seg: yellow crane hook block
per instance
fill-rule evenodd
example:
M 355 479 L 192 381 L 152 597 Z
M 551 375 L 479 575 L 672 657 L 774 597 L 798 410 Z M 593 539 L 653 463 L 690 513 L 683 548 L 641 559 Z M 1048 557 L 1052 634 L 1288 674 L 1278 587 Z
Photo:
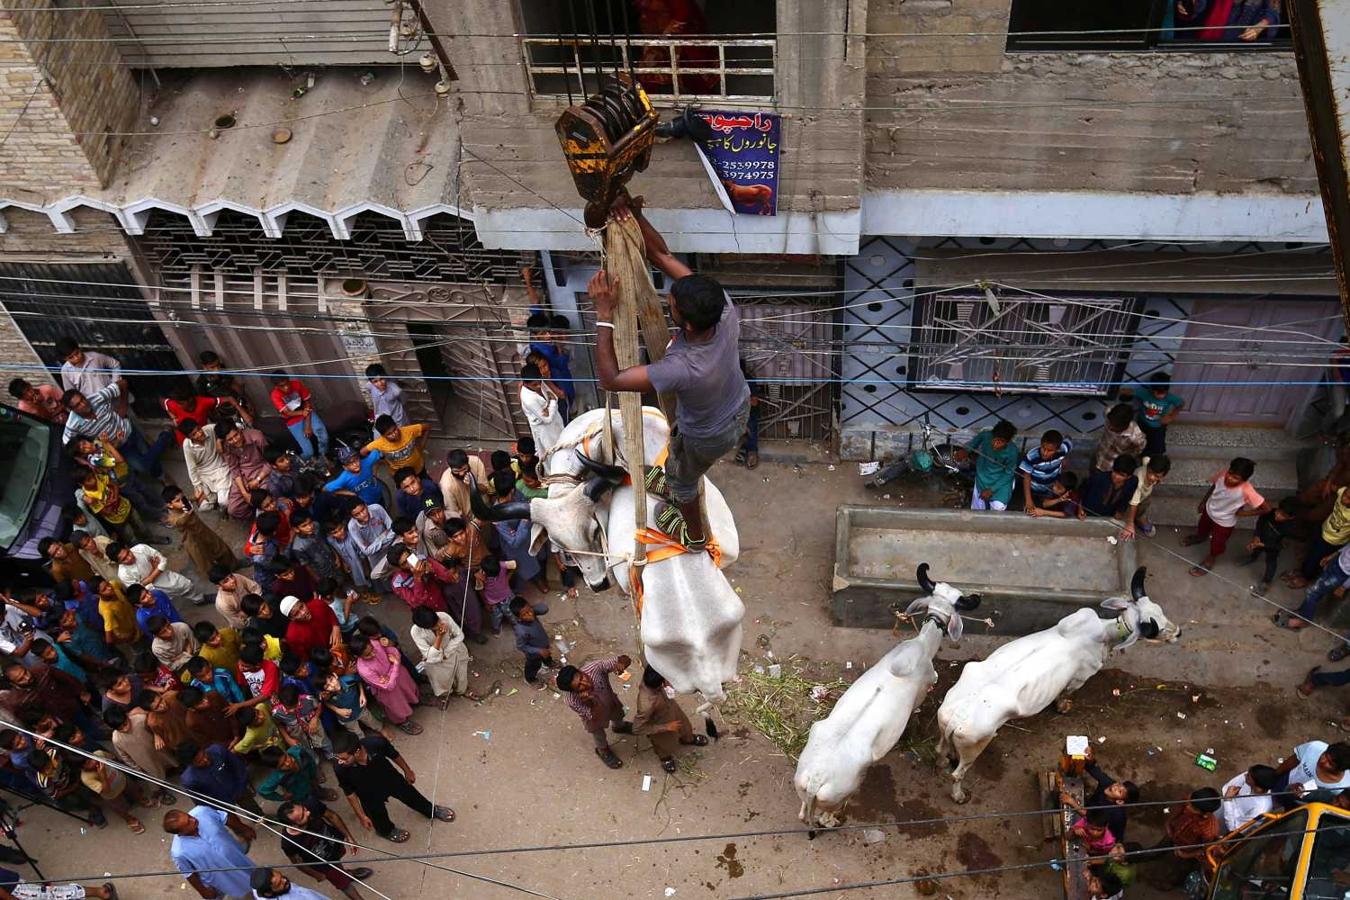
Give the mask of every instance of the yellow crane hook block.
M 634 173 L 645 170 L 649 163 L 659 117 L 642 87 L 629 74 L 619 73 L 604 86 L 600 93 L 564 111 L 555 123 L 555 129 L 579 194 L 586 202 L 584 219 L 588 227 L 598 229 L 605 225 L 612 205 Z

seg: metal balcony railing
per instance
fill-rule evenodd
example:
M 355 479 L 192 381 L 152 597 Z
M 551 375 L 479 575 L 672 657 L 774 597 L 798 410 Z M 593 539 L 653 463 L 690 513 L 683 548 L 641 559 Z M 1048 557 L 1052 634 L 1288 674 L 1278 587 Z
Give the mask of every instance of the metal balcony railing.
M 577 100 L 598 92 L 597 68 L 601 78 L 616 70 L 632 71 L 655 102 L 669 102 L 720 100 L 762 103 L 775 97 L 776 40 L 769 38 L 739 38 L 701 35 L 646 37 L 607 36 L 594 42 L 586 38 L 521 37 L 522 55 L 534 97 L 546 101 L 567 100 L 569 92 Z

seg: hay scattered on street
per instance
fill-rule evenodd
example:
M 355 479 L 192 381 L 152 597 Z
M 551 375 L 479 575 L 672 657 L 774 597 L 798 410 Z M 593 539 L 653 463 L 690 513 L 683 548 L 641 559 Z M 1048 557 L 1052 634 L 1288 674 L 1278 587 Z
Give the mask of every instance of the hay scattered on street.
M 849 684 L 838 678 L 823 682 L 809 679 L 793 658 L 782 662 L 782 676 L 774 677 L 765 672 L 747 671 L 742 673 L 741 682 L 730 691 L 721 709 L 729 721 L 753 728 L 767 738 L 795 763 L 806 744 L 811 724 L 827 715 Z

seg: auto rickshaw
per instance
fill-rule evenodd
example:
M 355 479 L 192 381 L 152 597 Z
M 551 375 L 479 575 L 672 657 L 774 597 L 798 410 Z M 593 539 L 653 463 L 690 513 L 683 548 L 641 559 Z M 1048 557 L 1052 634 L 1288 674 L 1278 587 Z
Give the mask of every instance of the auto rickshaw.
M 1203 873 L 1206 885 L 1205 900 L 1343 900 L 1350 897 L 1350 810 L 1341 805 L 1310 803 L 1285 812 L 1264 815 L 1230 833 L 1206 851 Z

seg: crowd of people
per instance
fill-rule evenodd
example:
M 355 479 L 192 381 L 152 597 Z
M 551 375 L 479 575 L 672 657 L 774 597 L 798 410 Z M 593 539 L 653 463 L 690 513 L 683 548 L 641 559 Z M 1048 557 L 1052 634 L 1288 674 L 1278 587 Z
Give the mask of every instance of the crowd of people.
M 1267 814 L 1294 809 L 1309 803 L 1324 803 L 1350 811 L 1350 743 L 1311 740 L 1295 746 L 1288 756 L 1272 764 L 1254 764 L 1233 775 L 1221 787 L 1205 786 L 1192 790 L 1186 798 L 1147 798 L 1133 781 L 1115 779 L 1100 768 L 1090 743 L 1087 750 L 1086 774 L 1094 785 L 1081 802 L 1065 791 L 1059 801 L 1075 814 L 1069 833 L 1082 844 L 1089 867 L 1088 889 L 1091 900 L 1121 900 L 1140 876 L 1162 891 L 1186 888 L 1188 896 L 1200 896 L 1200 868 L 1206 852 L 1219 838 Z M 1308 873 L 1309 887 L 1350 886 L 1350 835 L 1331 828 L 1319 834 L 1319 841 L 1327 841 Z M 1130 819 L 1152 804 L 1164 803 L 1163 837 L 1149 848 L 1126 837 Z M 1261 872 L 1274 882 L 1286 887 L 1293 878 L 1304 833 L 1296 830 L 1287 834 L 1292 851 L 1277 846 L 1273 870 Z
M 174 863 L 202 897 L 321 896 L 248 859 L 257 831 L 241 815 L 266 810 L 287 857 L 334 890 L 356 899 L 369 870 L 344 868 L 340 860 L 368 831 L 395 843 L 409 840 L 390 799 L 428 820 L 453 822 L 456 812 L 425 797 L 394 739 L 423 732 L 418 707 L 480 700 L 470 685 L 470 648 L 510 630 L 525 682 L 542 690 L 544 668 L 593 739 L 596 754 L 607 767 L 623 765 L 606 740 L 607 732 L 647 734 L 663 766 L 673 772 L 678 745 L 702 744 L 660 674 L 648 666 L 641 675 L 634 718 L 629 721 L 609 679 L 630 679 L 626 655 L 566 666 L 545 626 L 553 565 L 565 596 L 575 596 L 580 573 L 547 544 L 531 553 L 530 521 L 482 521 L 472 515 L 472 490 L 493 505 L 546 495 L 534 434 L 487 458 L 451 449 L 438 479 L 428 471 L 428 426 L 408 420 L 398 384 L 377 364 L 366 371 L 373 421 L 369 439 L 346 444 L 330 435 L 303 380 L 276 372 L 270 397 L 295 446 L 271 442 L 253 426 L 257 412 L 216 355 L 204 354 L 196 391 L 175 390 L 163 405 L 175 428 L 148 443 L 127 416 L 128 387 L 115 359 L 71 345 L 67 365 L 75 370 L 65 390 L 15 379 L 10 388 L 22 408 L 62 427 L 76 475 L 69 538 L 40 541 L 53 586 L 25 596 L 3 590 L 1 717 L 12 727 L 0 731 L 4 785 L 106 828 L 110 815 L 138 835 L 146 830 L 141 810 L 162 805 Z M 393 597 L 410 609 L 411 628 L 399 634 L 379 615 L 379 603 Z M 180 486 L 164 475 L 163 456 L 177 443 L 188 483 Z M 213 525 L 213 517 L 246 525 L 246 538 L 233 547 Z M 566 350 L 544 342 L 537 363 L 566 372 Z M 567 420 L 569 392 L 556 384 L 546 416 Z M 177 535 L 186 569 L 169 560 L 165 528 Z M 116 894 L 112 885 L 77 888 L 94 897 Z M 341 791 L 351 811 L 346 816 L 333 805 Z M 183 610 L 204 607 L 188 625 Z

